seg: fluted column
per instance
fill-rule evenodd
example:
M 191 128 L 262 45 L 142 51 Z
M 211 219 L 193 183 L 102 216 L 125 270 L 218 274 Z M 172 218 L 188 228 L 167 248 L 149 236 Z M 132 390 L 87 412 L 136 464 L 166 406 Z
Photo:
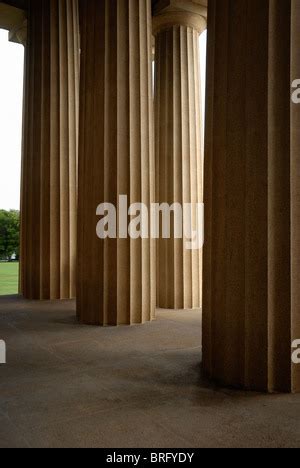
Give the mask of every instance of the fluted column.
M 150 202 L 154 200 L 154 171 L 151 49 L 152 45 L 151 28 L 151 0 L 81 0 L 80 5 L 81 27 L 81 111 L 79 157 L 78 255 L 78 282 L 77 307 L 79 320 L 85 323 L 99 325 L 141 324 L 154 318 L 155 304 L 155 259 L 154 242 L 149 238 L 130 239 L 126 227 L 130 220 L 128 209 L 132 203 L 143 203 L 150 209 Z M 104 203 L 111 203 L 117 210 L 117 216 L 125 219 L 125 229 L 114 238 L 99 239 L 96 235 L 96 226 L 101 217 L 96 216 L 97 207 Z M 119 195 L 128 196 L 128 207 L 119 207 Z
M 171 10 L 159 14 L 153 18 L 156 39 L 155 62 L 155 126 L 156 148 L 156 198 L 159 203 L 178 204 L 182 206 L 187 203 L 193 204 L 193 221 L 196 221 L 196 204 L 203 201 L 202 187 L 203 173 L 203 149 L 200 68 L 199 35 L 206 29 L 206 19 L 199 14 L 188 12 Z M 170 239 L 160 238 L 157 245 L 157 272 L 158 306 L 162 308 L 177 309 L 199 308 L 201 304 L 202 249 L 188 251 L 185 238 L 177 239 L 173 231 Z
M 300 33 L 300 6 L 298 0 L 242 0 L 238 2 L 210 0 L 209 4 L 208 73 L 205 163 L 205 214 L 203 337 L 204 368 L 213 379 L 227 385 L 262 391 L 300 391 L 300 366 L 292 362 L 292 342 L 300 337 L 300 306 L 299 295 L 300 261 L 299 239 L 300 223 L 300 108 L 291 101 L 291 82 L 300 76 L 299 57 Z
M 77 0 L 29 0 L 28 15 L 28 35 L 26 52 L 23 159 L 22 164 L 21 229 L 21 291 L 25 298 L 34 299 L 62 299 L 75 297 L 76 280 L 75 276 L 76 256 L 76 196 L 77 174 L 77 140 L 79 87 L 79 29 Z
M 300 185 L 298 176 L 300 173 L 300 103 L 296 104 L 293 102 L 291 109 L 291 253 L 291 309 L 292 313 L 291 322 L 291 334 L 293 343 L 300 340 L 300 290 L 299 286 L 300 282 Z M 300 3 L 296 0 L 291 0 L 291 78 L 292 84 L 297 79 L 299 88 L 300 72 Z M 292 391 L 300 392 L 300 364 L 292 365 L 291 382 Z

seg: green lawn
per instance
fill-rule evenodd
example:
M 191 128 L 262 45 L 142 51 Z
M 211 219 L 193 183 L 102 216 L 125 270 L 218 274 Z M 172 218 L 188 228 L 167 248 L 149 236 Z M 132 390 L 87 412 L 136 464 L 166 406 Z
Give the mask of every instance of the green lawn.
M 19 267 L 19 263 L 16 262 L 12 263 L 4 263 L 0 262 L 0 296 L 18 294 L 18 283 Z

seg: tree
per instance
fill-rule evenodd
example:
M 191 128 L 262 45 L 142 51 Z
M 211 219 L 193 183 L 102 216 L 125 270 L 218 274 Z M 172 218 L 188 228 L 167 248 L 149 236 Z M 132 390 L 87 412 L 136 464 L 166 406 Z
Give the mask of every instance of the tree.
M 17 260 L 19 257 L 19 243 L 20 219 L 20 215 L 18 211 L 14 210 L 8 211 L 0 210 L 0 260 L 6 260 L 11 261 L 13 255 L 16 255 Z

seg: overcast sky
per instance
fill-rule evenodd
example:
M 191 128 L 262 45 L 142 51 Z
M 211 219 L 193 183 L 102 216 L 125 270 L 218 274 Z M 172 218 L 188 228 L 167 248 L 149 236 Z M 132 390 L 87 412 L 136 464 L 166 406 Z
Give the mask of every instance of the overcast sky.
M 23 46 L 8 42 L 8 33 L 0 29 L 0 138 L 0 209 L 19 209 L 20 203 L 20 182 L 21 160 L 22 106 L 24 49 Z M 206 39 L 206 32 L 200 38 L 202 85 L 203 94 L 205 87 L 205 61 Z
M 0 132 L 0 208 L 5 209 L 19 209 L 20 199 L 20 173 L 21 143 L 22 111 L 23 81 L 23 72 L 24 50 L 23 46 L 8 42 L 8 33 L 0 29 Z

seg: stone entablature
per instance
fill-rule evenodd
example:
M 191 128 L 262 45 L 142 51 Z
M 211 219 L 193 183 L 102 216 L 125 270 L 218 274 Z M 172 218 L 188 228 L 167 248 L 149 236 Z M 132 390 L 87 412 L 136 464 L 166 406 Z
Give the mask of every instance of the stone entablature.
M 27 34 L 27 19 L 25 11 L 5 3 L 0 3 L 0 28 L 4 29 L 9 31 L 9 41 L 14 42 L 24 45 L 26 44 Z

